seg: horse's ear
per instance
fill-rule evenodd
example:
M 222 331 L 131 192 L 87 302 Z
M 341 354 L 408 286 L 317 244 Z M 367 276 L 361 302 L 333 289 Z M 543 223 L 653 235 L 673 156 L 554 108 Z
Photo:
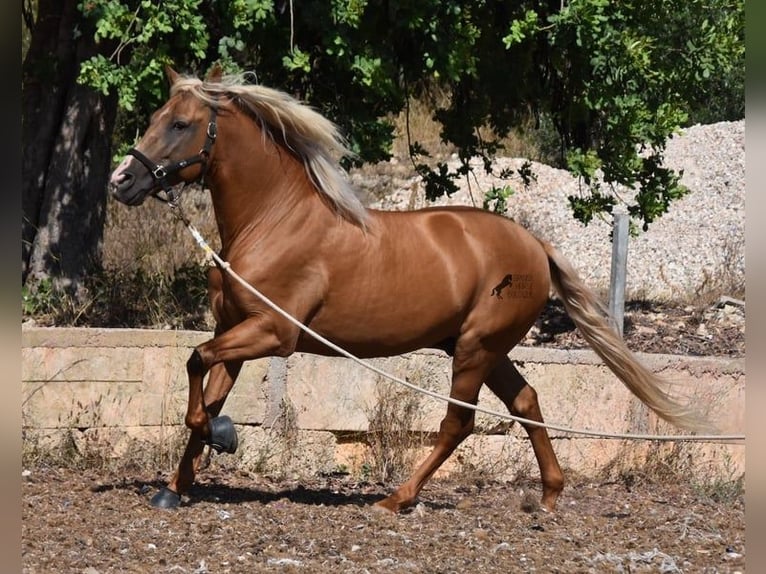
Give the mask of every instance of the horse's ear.
M 165 65 L 165 71 L 166 75 L 171 86 L 175 84 L 181 76 L 169 65 Z
M 209 83 L 219 83 L 221 80 L 223 74 L 223 70 L 219 62 L 216 62 L 213 66 L 208 73 L 205 81 Z

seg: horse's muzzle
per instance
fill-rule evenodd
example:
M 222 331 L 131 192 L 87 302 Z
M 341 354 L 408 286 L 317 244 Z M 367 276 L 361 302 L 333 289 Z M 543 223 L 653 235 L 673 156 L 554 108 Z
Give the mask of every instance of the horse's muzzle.
M 141 205 L 149 194 L 153 191 L 154 185 L 152 180 L 147 187 L 145 177 L 138 177 L 123 163 L 113 172 L 109 182 L 109 190 L 111 195 L 120 202 L 130 206 L 134 206 Z
M 148 194 L 146 190 L 143 190 L 132 184 L 121 186 L 110 186 L 110 192 L 113 197 L 122 203 L 131 206 L 137 206 L 142 204 L 145 200 Z

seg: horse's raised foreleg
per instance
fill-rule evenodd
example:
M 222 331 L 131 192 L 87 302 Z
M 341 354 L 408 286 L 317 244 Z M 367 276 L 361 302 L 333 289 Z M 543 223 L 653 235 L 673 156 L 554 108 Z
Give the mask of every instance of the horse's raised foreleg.
M 201 462 L 205 444 L 202 439 L 200 433 L 192 431 L 183 454 L 176 471 L 166 487 L 160 490 L 152 499 L 152 505 L 159 507 L 173 507 L 178 506 L 181 494 L 187 491 L 192 485 Z M 232 388 L 242 366 L 242 361 L 231 361 L 224 363 L 220 363 L 211 367 L 207 385 L 204 392 L 204 403 L 211 416 L 217 416 L 220 412 L 228 395 Z
M 297 329 L 287 330 L 280 337 L 273 322 L 263 314 L 249 318 L 210 340 L 196 347 L 187 363 L 187 371 L 189 382 L 189 395 L 185 425 L 204 440 L 209 440 L 211 436 L 210 416 L 206 408 L 202 388 L 202 382 L 205 375 L 212 366 L 221 362 L 242 361 L 280 354 L 288 354 L 294 349 L 297 338 Z
M 230 421 L 217 416 L 243 362 L 247 360 L 273 355 L 288 354 L 295 347 L 296 333 L 286 329 L 279 335 L 275 324 L 266 315 L 258 315 L 248 319 L 195 348 L 187 364 L 187 372 L 189 379 L 189 398 L 185 422 L 191 431 L 191 435 L 177 472 L 167 487 L 161 490 L 151 502 L 156 506 L 177 506 L 180 501 L 180 495 L 192 485 L 206 442 L 231 453 L 236 446 L 236 434 Z M 203 379 L 210 370 L 211 376 L 207 388 L 203 391 Z M 221 364 L 232 365 L 230 369 L 217 367 Z
M 495 395 L 502 400 L 512 414 L 531 420 L 543 422 L 543 419 L 535 390 L 531 387 L 510 360 L 506 356 L 492 371 L 486 381 L 487 385 Z M 558 497 L 563 489 L 564 478 L 546 429 L 542 427 L 531 425 L 523 425 L 528 435 L 540 469 L 543 492 L 541 502 L 542 506 L 549 511 L 553 511 Z
M 381 501 L 377 502 L 375 506 L 395 513 L 414 504 L 416 497 L 430 477 L 449 457 L 463 440 L 470 435 L 474 428 L 475 410 L 449 403 L 445 417 L 441 422 L 435 446 L 427 458 L 407 481 L 398 488 L 396 492 Z M 463 402 L 476 404 L 483 377 L 485 376 L 486 367 L 456 368 L 453 362 L 453 376 L 450 396 Z

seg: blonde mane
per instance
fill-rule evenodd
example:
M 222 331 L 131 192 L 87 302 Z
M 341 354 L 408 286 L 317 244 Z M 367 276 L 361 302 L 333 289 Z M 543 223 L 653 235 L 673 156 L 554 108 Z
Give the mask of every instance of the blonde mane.
M 271 135 L 273 131 L 280 133 L 285 143 L 303 162 L 310 179 L 318 191 L 325 196 L 340 215 L 351 222 L 364 227 L 368 218 L 368 212 L 354 191 L 337 160 L 344 156 L 353 155 L 336 125 L 311 108 L 286 93 L 260 85 L 246 84 L 243 75 L 227 75 L 217 82 L 203 82 L 197 78 L 181 77 L 172 85 L 171 94 L 187 91 L 209 104 L 215 105 L 221 97 L 229 97 L 261 120 L 262 127 Z

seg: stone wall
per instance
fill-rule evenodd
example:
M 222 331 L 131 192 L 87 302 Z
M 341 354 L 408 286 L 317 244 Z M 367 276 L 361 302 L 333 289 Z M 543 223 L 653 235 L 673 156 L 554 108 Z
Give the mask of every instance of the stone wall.
M 22 419 L 26 456 L 89 456 L 172 468 L 187 436 L 183 421 L 187 397 L 185 363 L 193 347 L 210 337 L 204 332 L 117 329 L 66 329 L 22 328 Z M 369 424 L 383 416 L 389 429 L 405 425 L 410 444 L 421 444 L 414 458 L 424 455 L 446 408 L 441 401 L 415 394 L 346 359 L 297 354 L 287 359 L 264 359 L 247 362 L 222 412 L 233 417 L 240 436 L 240 448 L 228 461 L 253 471 L 295 475 L 344 469 L 358 473 L 376 457 L 369 447 Z M 676 434 L 674 429 L 647 411 L 590 351 L 567 351 L 519 347 L 510 354 L 537 391 L 546 421 L 569 427 L 616 432 Z M 670 464 L 706 479 L 738 477 L 745 469 L 744 444 L 663 443 L 583 437 L 552 431 L 554 448 L 564 469 L 591 477 L 654 464 Z M 645 364 L 674 383 L 674 389 L 710 415 L 722 433 L 744 433 L 745 393 L 744 360 L 656 355 L 638 355 Z M 476 433 L 464 442 L 442 472 L 471 471 L 503 479 L 522 474 L 537 475 L 536 463 L 522 428 L 481 412 L 477 417 Z M 444 394 L 449 392 L 450 360 L 440 352 L 425 351 L 372 361 L 375 365 L 422 387 Z M 478 404 L 489 409 L 505 412 L 501 403 L 484 388 Z

